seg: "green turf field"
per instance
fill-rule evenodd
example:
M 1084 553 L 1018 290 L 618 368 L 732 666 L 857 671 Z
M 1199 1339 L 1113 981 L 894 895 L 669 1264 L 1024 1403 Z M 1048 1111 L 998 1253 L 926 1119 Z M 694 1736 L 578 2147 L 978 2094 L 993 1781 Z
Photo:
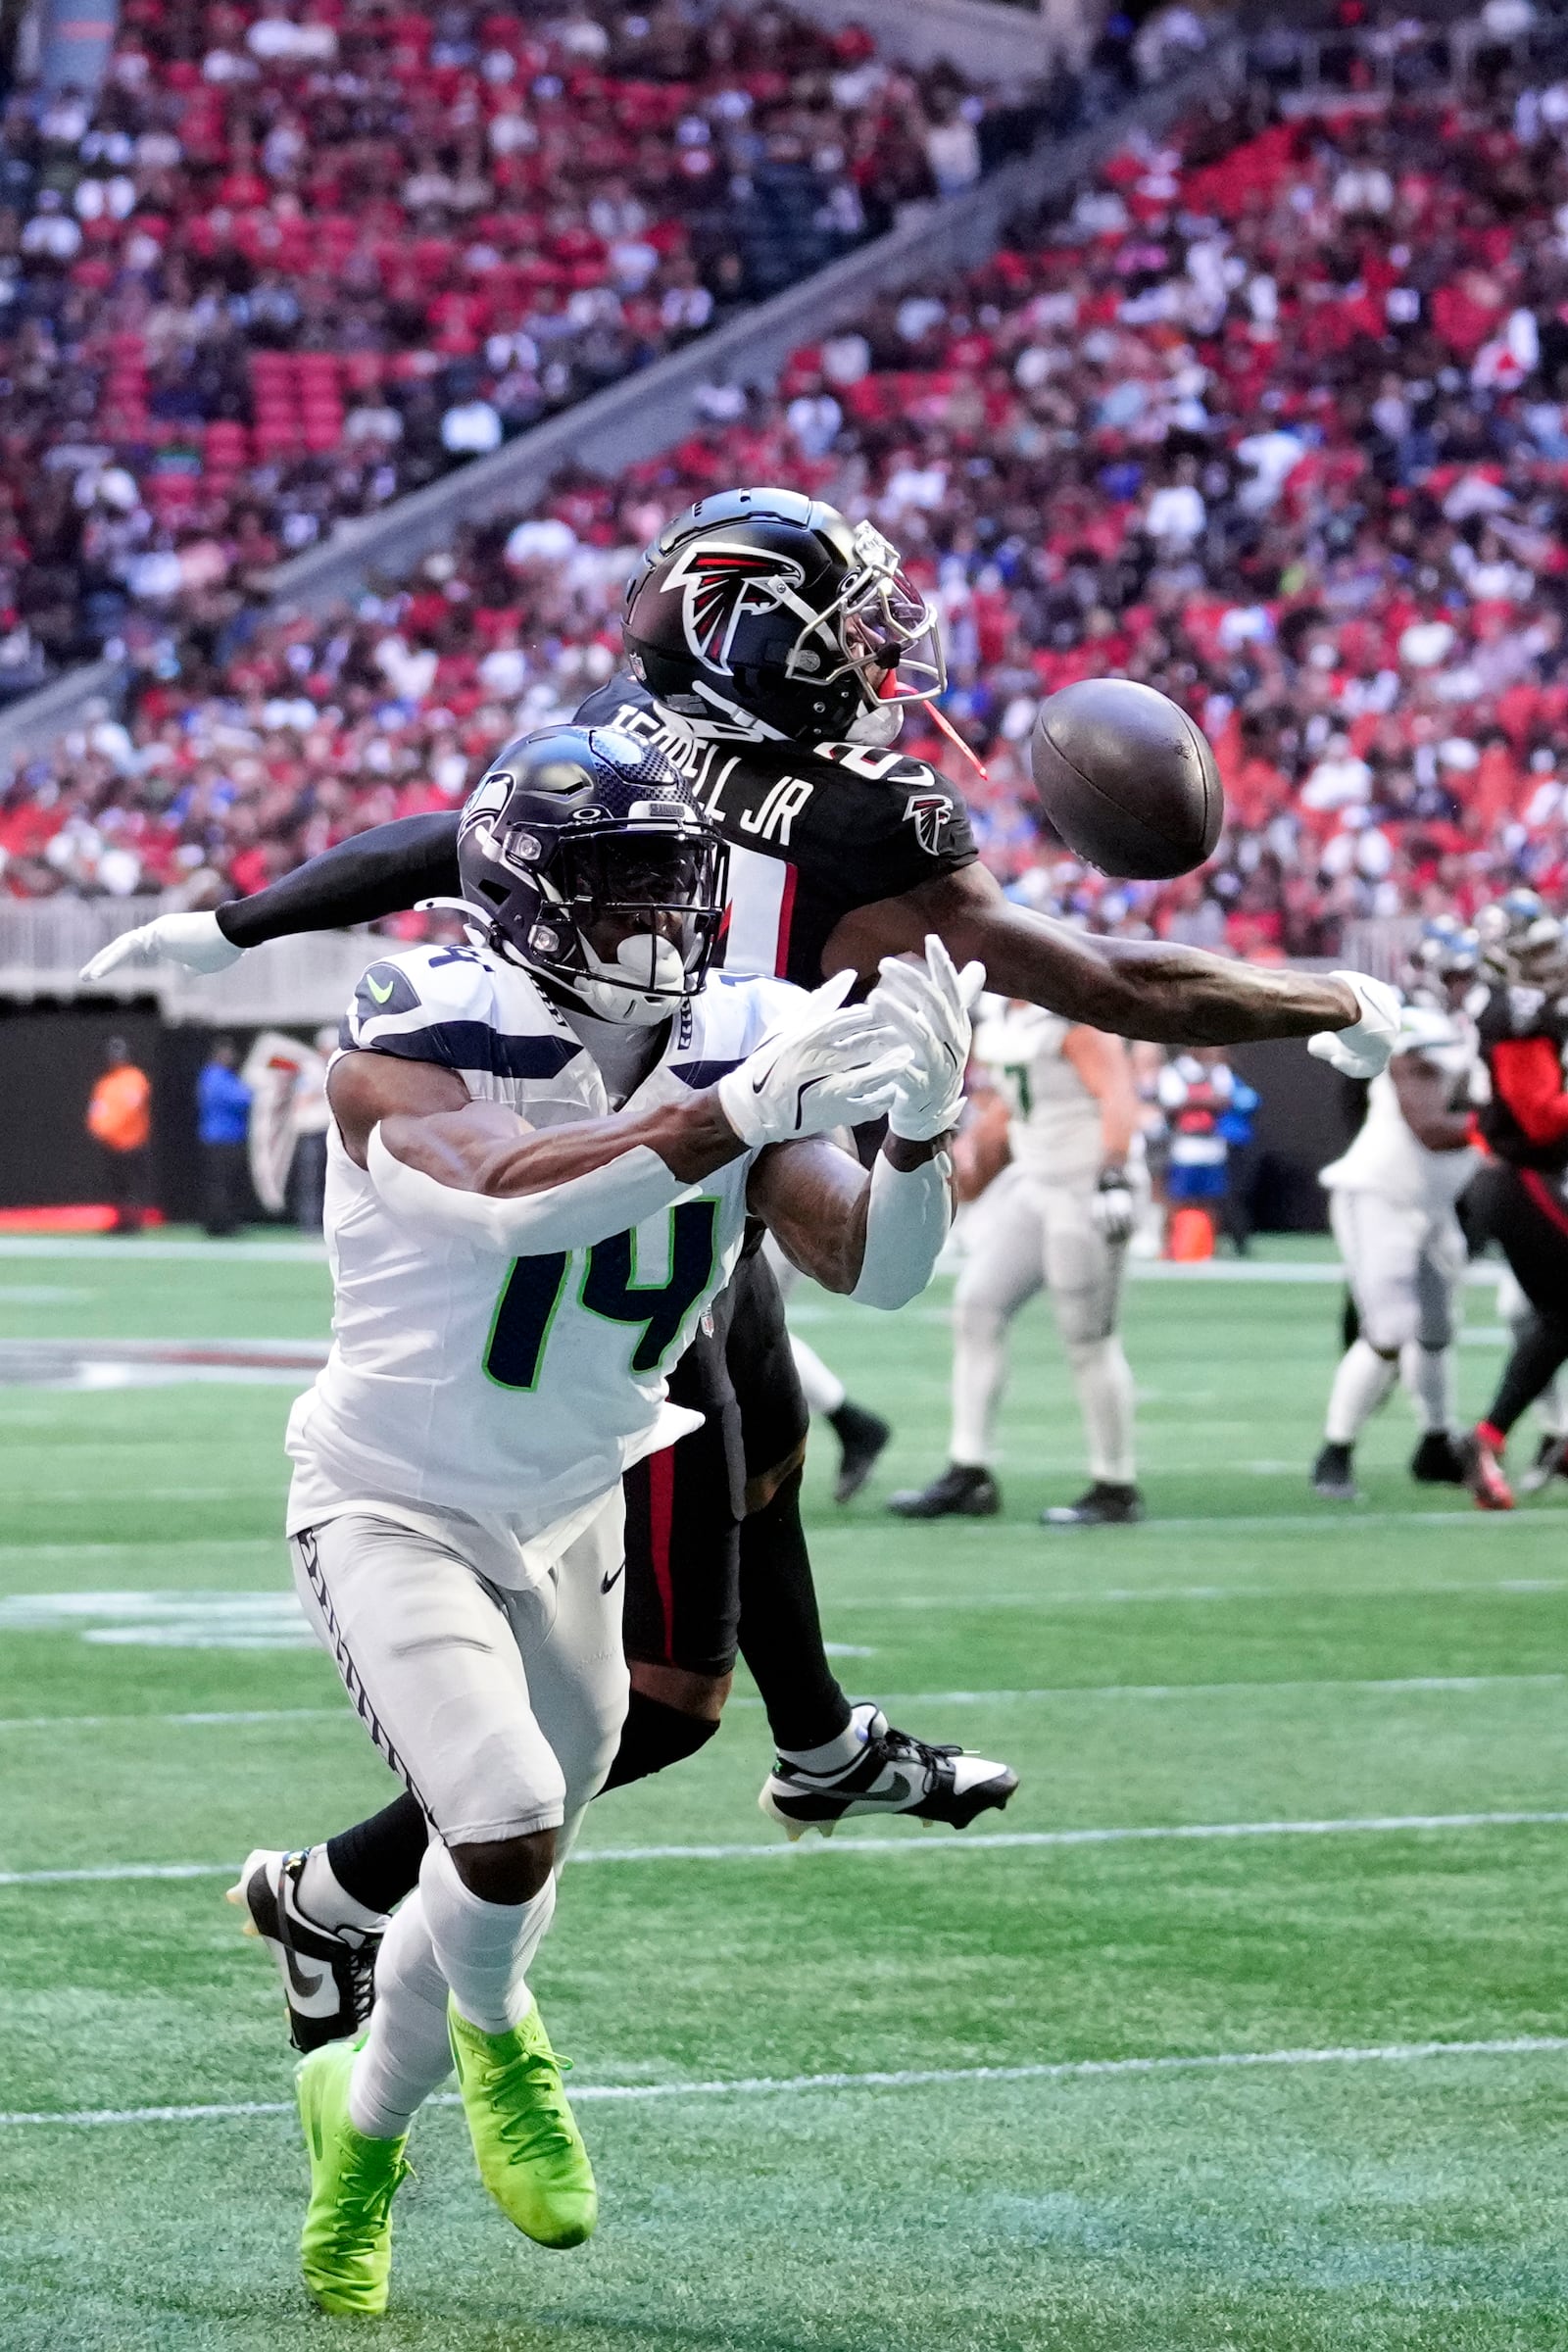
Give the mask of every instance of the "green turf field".
M 1492 1520 L 1402 1478 L 1411 1426 L 1397 1398 L 1364 1446 L 1365 1505 L 1319 1505 L 1304 1486 L 1335 1344 L 1338 1292 L 1320 1282 L 1141 1281 L 1129 1316 L 1152 1520 L 1138 1530 L 1047 1535 L 1035 1513 L 1077 1490 L 1076 1426 L 1043 1315 L 1021 1330 L 1000 1522 L 908 1528 L 883 1515 L 880 1495 L 937 1466 L 946 1429 L 945 1292 L 890 1324 L 813 1299 L 804 1330 L 901 1433 L 873 1493 L 840 1515 L 814 1463 L 809 1509 L 829 1626 L 853 1688 L 896 1699 L 895 1720 L 1011 1759 L 1024 1786 L 977 1834 L 853 1834 L 789 1849 L 756 1812 L 765 1728 L 743 1684 L 721 1738 L 691 1766 L 597 1807 L 535 1981 L 559 2046 L 570 2052 L 604 2197 L 601 2235 L 582 2253 L 552 2257 L 515 2238 L 481 2193 L 452 2106 L 421 2118 L 399 2216 L 393 2314 L 376 2328 L 310 2312 L 293 2269 L 305 2175 L 273 1979 L 220 1896 L 247 1846 L 318 1837 L 391 1791 L 325 1661 L 294 1637 L 280 1535 L 287 1382 L 0 1389 L 0 2344 L 28 2352 L 294 2352 L 348 2328 L 396 2352 L 1181 2352 L 1560 2347 L 1568 2340 L 1568 2001 L 1563 1955 L 1568 1869 L 1568 1495 Z M 326 1325 L 325 1269 L 297 1250 L 87 1245 L 43 1252 L 0 1247 L 0 1348 L 12 1338 L 316 1338 Z M 1484 1338 L 1461 1354 L 1466 1405 L 1480 1404 L 1498 1353 Z

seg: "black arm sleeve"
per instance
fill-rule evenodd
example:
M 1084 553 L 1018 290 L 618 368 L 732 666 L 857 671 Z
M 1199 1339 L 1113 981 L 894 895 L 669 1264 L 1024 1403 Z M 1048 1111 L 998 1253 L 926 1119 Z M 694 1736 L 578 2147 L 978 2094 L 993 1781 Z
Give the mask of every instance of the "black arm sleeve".
M 339 928 L 410 909 L 422 898 L 460 895 L 457 846 L 460 818 L 457 811 L 416 815 L 395 820 L 338 844 L 249 898 L 230 902 L 216 910 L 220 929 L 235 948 L 249 949 L 275 938 L 310 931 Z

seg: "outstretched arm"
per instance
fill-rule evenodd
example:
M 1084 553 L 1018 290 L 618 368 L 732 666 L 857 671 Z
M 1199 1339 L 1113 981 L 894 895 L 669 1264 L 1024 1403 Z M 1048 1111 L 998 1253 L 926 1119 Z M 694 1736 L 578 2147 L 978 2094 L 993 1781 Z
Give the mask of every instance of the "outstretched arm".
M 634 1116 L 621 1114 L 536 1133 L 500 1103 L 468 1101 L 461 1079 L 443 1067 L 362 1052 L 336 1062 L 327 1088 L 330 1105 L 351 1156 L 367 1169 L 380 1198 L 396 1216 L 432 1237 L 516 1256 L 572 1248 L 638 1223 L 686 1197 L 692 1185 L 745 1150 L 710 1091 Z
M 889 1135 L 870 1173 L 844 1150 L 822 1139 L 777 1147 L 760 1155 L 748 1187 L 748 1205 L 767 1224 L 790 1261 L 830 1291 L 884 1307 L 903 1305 L 926 1288 L 951 1222 L 951 1172 L 939 1142 L 913 1143 Z
M 286 935 L 350 926 L 408 909 L 423 899 L 461 893 L 456 855 L 459 814 L 439 812 L 393 821 L 341 843 L 249 898 L 229 902 L 215 911 L 168 913 L 122 934 L 91 957 L 80 977 L 92 984 L 117 971 L 165 962 L 202 973 L 223 970 L 248 950 Z
M 278 937 L 368 922 L 411 908 L 422 898 L 460 895 L 460 880 L 457 863 L 458 812 L 436 812 L 395 820 L 345 840 L 250 897 L 228 903 L 217 909 L 218 927 L 232 946 L 245 950 Z
M 827 972 L 850 966 L 868 976 L 883 956 L 918 947 L 926 932 L 937 932 L 956 960 L 980 959 L 991 990 L 1039 1004 L 1070 1020 L 1128 1037 L 1186 1044 L 1225 1044 L 1348 1028 L 1362 1020 L 1363 1008 L 1347 981 L 1285 970 L 1267 970 L 1187 947 L 1091 936 L 1010 903 L 985 868 L 973 863 L 844 917 L 830 937 L 822 961 Z
M 517 1255 L 581 1246 L 635 1225 L 689 1197 L 692 1186 L 745 1153 L 873 1116 L 893 1100 L 893 1081 L 907 1089 L 912 1054 L 890 1018 L 870 1005 L 845 1006 L 847 981 L 831 983 L 800 1001 L 787 1018 L 716 1085 L 637 1113 L 624 1111 L 536 1133 L 503 1104 L 472 1102 L 456 1071 L 368 1050 L 352 1052 L 333 1064 L 328 1100 L 346 1147 L 394 1214 L 434 1236 Z

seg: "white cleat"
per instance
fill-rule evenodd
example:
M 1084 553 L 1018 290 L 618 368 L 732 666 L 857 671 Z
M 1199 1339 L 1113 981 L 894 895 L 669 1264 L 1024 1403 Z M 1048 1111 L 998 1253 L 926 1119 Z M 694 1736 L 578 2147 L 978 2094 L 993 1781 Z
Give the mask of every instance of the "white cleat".
M 309 1851 L 255 1850 L 248 1856 L 235 1885 L 226 1890 L 224 1899 L 246 1911 L 245 1934 L 264 1941 L 281 1975 L 293 2045 L 307 2052 L 355 2033 L 368 2017 L 373 2000 L 373 1969 L 381 1935 L 321 1927 L 301 1910 L 298 1897 L 299 1877 Z
M 851 1717 L 863 1744 L 852 1762 L 836 1771 L 815 1775 L 778 1757 L 758 1800 L 762 1813 L 782 1827 L 793 1843 L 812 1829 L 829 1838 L 842 1820 L 854 1817 L 899 1815 L 961 1830 L 985 1810 L 1004 1807 L 1017 1788 L 1017 1777 L 1008 1767 L 954 1745 L 934 1745 L 891 1727 L 873 1702 L 858 1702 Z

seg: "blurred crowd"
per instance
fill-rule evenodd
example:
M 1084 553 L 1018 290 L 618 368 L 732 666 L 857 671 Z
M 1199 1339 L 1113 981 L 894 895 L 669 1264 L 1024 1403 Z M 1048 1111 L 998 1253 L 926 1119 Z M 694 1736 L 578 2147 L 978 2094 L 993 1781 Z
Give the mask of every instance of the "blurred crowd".
M 518 10 L 461 0 L 426 10 L 381 0 L 125 0 L 107 81 L 97 98 L 16 96 L 0 123 L 0 697 L 116 639 L 136 608 L 215 613 L 282 560 L 786 285 L 919 206 L 960 189 L 1040 125 L 1039 92 L 975 89 L 947 64 L 916 74 L 881 58 L 865 30 L 827 31 L 781 5 L 588 2 Z
M 1347 920 L 1472 906 L 1518 880 L 1559 899 L 1568 887 L 1568 88 L 1500 83 L 1483 97 L 1281 122 L 1254 97 L 1190 127 L 1180 146 L 1132 145 L 1064 209 L 1026 224 L 977 272 L 880 303 L 852 329 L 797 354 L 775 396 L 710 384 L 689 440 L 614 483 L 564 479 L 537 513 L 467 532 L 412 577 L 325 619 L 268 622 L 221 662 L 210 631 L 149 628 L 133 716 L 104 721 L 21 775 L 0 807 L 3 886 L 15 892 L 178 890 L 194 900 L 253 888 L 346 831 L 457 797 L 496 739 L 567 710 L 616 663 L 620 586 L 641 544 L 706 486 L 776 479 L 876 519 L 943 611 L 953 676 L 944 710 L 985 770 L 964 776 L 985 857 L 1011 887 L 1102 923 L 1260 955 L 1336 954 Z M 1041 844 L 1027 791 L 1027 738 L 1045 693 L 1104 670 L 1141 676 L 1185 703 L 1216 744 L 1232 819 L 1206 871 L 1170 887 L 1107 885 Z M 915 712 L 906 738 L 956 773 L 956 753 Z

